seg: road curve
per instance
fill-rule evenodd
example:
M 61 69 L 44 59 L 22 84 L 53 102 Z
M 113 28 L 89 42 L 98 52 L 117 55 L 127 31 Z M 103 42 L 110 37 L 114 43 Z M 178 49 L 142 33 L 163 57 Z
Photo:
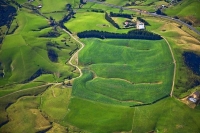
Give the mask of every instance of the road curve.
M 84 46 L 84 44 L 77 39 L 70 33 L 64 29 L 62 30 L 64 31 L 68 34 L 76 41 L 80 44 L 81 44 L 81 48 L 73 54 L 69 61 L 68 62 L 69 64 L 75 67 L 79 70 L 80 74 L 78 77 L 74 78 L 74 79 L 78 78 L 82 76 L 82 72 L 80 68 L 76 65 L 75 66 L 72 62 L 72 60 L 75 56 L 77 54 L 81 51 L 79 50 L 82 50 Z M 51 85 L 55 85 L 53 84 L 58 85 L 62 83 L 48 83 L 43 85 L 42 85 L 34 87 L 33 87 L 26 89 L 16 91 L 8 94 L 1 97 L 0 98 L 1 99 L 6 97 L 7 96 L 20 92 L 30 90 L 36 88 L 47 86 Z
M 165 19 L 172 20 L 170 21 L 175 21 L 177 23 L 184 25 L 189 28 L 189 29 L 193 31 L 199 35 L 200 35 L 200 31 L 199 31 L 192 26 L 187 24 L 187 23 L 184 22 L 178 19 L 173 18 L 168 16 L 161 15 L 155 14 L 157 13 L 152 13 L 141 10 L 136 9 L 132 9 L 124 7 L 111 4 L 105 3 L 106 2 L 101 2 L 94 0 L 87 0 L 87 2 L 91 2 L 101 4 L 107 6 L 109 6 L 115 8 L 120 8 L 118 9 L 122 8 L 124 10 L 128 10 L 141 13 L 150 15 L 155 17 L 159 17 Z
M 73 54 L 69 61 L 68 62 L 68 63 L 77 69 L 78 69 L 78 70 L 80 73 L 81 74 L 77 77 L 73 79 L 75 79 L 81 77 L 83 74 L 80 68 L 76 65 L 72 63 L 72 61 L 75 57 L 77 53 L 77 56 L 79 52 L 83 49 L 85 45 L 72 35 L 71 33 L 64 29 L 61 29 L 69 35 L 71 36 L 69 37 L 71 37 L 80 44 L 81 44 L 81 48 Z

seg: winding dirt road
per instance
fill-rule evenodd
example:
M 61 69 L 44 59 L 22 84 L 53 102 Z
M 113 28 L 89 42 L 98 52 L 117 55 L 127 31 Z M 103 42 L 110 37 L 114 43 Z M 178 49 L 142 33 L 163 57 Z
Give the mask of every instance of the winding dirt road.
M 76 41 L 80 44 L 81 44 L 81 48 L 72 55 L 72 56 L 68 62 L 68 63 L 77 69 L 79 69 L 77 70 L 81 73 L 80 74 L 78 77 L 74 78 L 74 79 L 78 78 L 82 76 L 82 72 L 80 68 L 76 65 L 73 64 L 72 61 L 76 56 L 76 54 L 77 56 L 79 52 L 83 49 L 84 45 L 82 42 L 81 42 L 70 33 L 64 29 L 62 30 L 64 31 L 68 34 Z M 19 90 L 3 96 L 1 97 L 0 98 L 1 99 L 6 97 L 7 96 L 20 92 L 30 90 L 36 88 L 47 86 L 56 84 L 57 85 L 62 83 L 48 83 L 46 84 L 34 87 L 29 88 L 27 89 Z
M 176 61 L 171 47 L 169 43 L 165 37 L 161 36 L 166 42 L 167 43 L 171 53 L 173 59 L 174 67 L 174 73 L 173 78 L 172 87 L 170 95 L 172 98 L 173 94 L 174 86 L 175 82 L 176 70 Z
M 68 62 L 68 63 L 77 69 L 79 69 L 77 70 L 81 73 L 80 74 L 78 77 L 74 78 L 72 79 L 74 79 L 78 78 L 82 76 L 82 72 L 80 68 L 76 65 L 72 63 L 72 60 L 76 58 L 76 54 L 78 56 L 78 53 L 83 49 L 85 45 L 76 38 L 69 32 L 67 30 L 63 29 L 64 33 L 65 31 L 69 36 L 70 34 L 70 38 L 71 37 L 80 44 L 81 44 L 81 48 L 73 54 L 69 61 Z M 78 65 L 78 60 L 77 63 Z M 78 58 L 79 57 L 77 57 L 77 58 Z

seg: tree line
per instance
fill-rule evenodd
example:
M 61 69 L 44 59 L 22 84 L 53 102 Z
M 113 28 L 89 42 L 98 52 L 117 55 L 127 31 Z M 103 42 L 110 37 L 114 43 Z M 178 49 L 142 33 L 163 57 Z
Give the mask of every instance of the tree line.
M 107 11 L 105 14 L 105 19 L 109 22 L 115 27 L 119 29 L 120 29 L 119 25 L 112 19 L 110 15 L 108 15 Z
M 132 19 L 133 15 L 131 14 L 120 13 L 116 13 L 110 12 L 110 16 L 113 17 L 121 17 L 125 18 Z
M 89 31 L 85 31 L 77 33 L 77 36 L 80 38 L 97 38 L 104 39 L 108 38 L 119 39 L 137 39 L 154 40 L 159 40 L 163 38 L 159 35 L 145 30 L 132 30 L 127 33 L 114 33 L 103 31 L 91 30 Z
M 140 17 L 137 17 L 137 18 L 141 23 L 142 21 L 145 25 L 149 25 L 150 27 L 150 24 L 145 20 Z
M 69 8 L 67 9 L 69 13 L 69 14 L 64 16 L 62 20 L 59 21 L 59 26 L 64 29 L 71 33 L 72 33 L 69 29 L 64 26 L 64 23 L 68 21 L 72 18 L 76 18 L 73 16 L 76 14 L 71 7 L 71 6 L 72 5 L 68 4 L 65 6 Z
M 100 9 L 91 9 L 92 12 L 102 13 L 106 12 L 104 10 Z

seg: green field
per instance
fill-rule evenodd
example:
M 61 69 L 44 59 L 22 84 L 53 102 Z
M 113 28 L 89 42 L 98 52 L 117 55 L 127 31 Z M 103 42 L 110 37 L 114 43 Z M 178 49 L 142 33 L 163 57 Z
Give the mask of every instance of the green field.
M 56 120 L 54 121 L 59 121 L 63 119 L 63 116 L 64 118 L 68 109 L 69 99 L 70 101 L 71 89 L 69 88 L 67 88 L 59 86 L 52 86 L 46 91 L 42 94 L 41 99 L 42 99 L 40 107 L 41 110 L 52 119 Z M 64 108 L 63 106 L 64 104 Z
M 8 100 L 1 102 L 0 115 L 1 118 L 0 123 L 7 121 L 5 109 L 12 103 L 15 102 L 20 97 L 26 95 L 34 95 L 42 92 L 46 89 L 40 89 L 42 88 L 50 86 L 49 81 L 52 85 L 52 83 L 61 82 L 65 79 L 69 77 L 75 77 L 79 74 L 74 72 L 73 73 L 74 67 L 66 64 L 67 60 L 71 57 L 71 55 L 79 46 L 69 35 L 65 33 L 58 27 L 55 29 L 49 25 L 49 20 L 32 12 L 27 9 L 23 8 L 17 11 L 17 15 L 12 23 L 8 33 L 11 34 L 6 35 L 1 46 L 0 55 L 1 73 L 3 73 L 3 77 L 0 77 L 0 95 L 2 99 L 5 98 Z M 50 50 L 57 54 L 57 62 L 54 62 L 51 60 L 48 52 Z M 52 32 L 56 32 L 60 35 L 56 36 L 48 36 Z M 18 27 L 15 26 L 17 22 Z M 46 45 L 50 43 L 52 45 Z
M 106 20 L 105 19 L 105 13 L 98 13 L 90 12 L 87 12 L 83 13 L 77 13 L 75 16 L 75 18 L 72 18 L 69 22 L 65 23 L 65 26 L 71 31 L 76 33 L 79 32 L 87 30 L 96 30 L 113 31 L 117 31 L 117 28 L 116 28 Z M 76 25 L 81 25 L 79 26 Z M 97 18 L 99 19 L 96 19 Z
M 173 16 L 177 16 L 181 18 L 183 18 L 192 22 L 194 25 L 199 26 L 200 24 L 200 15 L 199 17 L 200 12 L 199 8 L 200 4 L 198 0 L 185 0 L 181 1 L 178 5 L 174 6 L 173 6 L 165 10 L 165 13 L 168 15 Z
M 70 124 L 75 125 L 81 128 L 91 132 L 103 132 L 101 133 L 107 132 L 124 131 L 128 131 L 132 128 L 131 127 L 133 112 L 133 108 L 122 107 L 118 106 L 112 106 L 95 102 L 93 102 L 77 98 L 73 98 L 70 100 L 69 111 L 64 119 L 64 121 L 69 122 Z M 64 125 L 66 123 L 65 122 L 62 124 Z
M 45 71 L 49 71 L 54 76 L 54 80 L 60 80 L 67 77 L 68 75 L 72 75 L 72 73 L 66 73 L 65 69 L 66 70 L 73 70 L 73 68 L 69 66 L 65 65 L 66 59 L 70 57 L 69 53 L 73 50 L 77 48 L 77 44 L 72 41 L 68 43 L 68 47 L 60 40 L 66 39 L 70 39 L 69 35 L 63 34 L 58 37 L 53 37 L 49 38 L 39 37 L 45 35 L 49 32 L 53 30 L 48 24 L 47 20 L 33 14 L 28 13 L 24 11 L 21 11 L 16 18 L 19 26 L 14 33 L 6 36 L 0 52 L 0 63 L 1 61 L 5 73 L 4 78 L 0 80 L 1 86 L 6 84 L 10 84 L 16 82 L 22 82 L 31 77 L 38 69 L 42 69 Z M 58 59 L 58 63 L 51 62 L 48 56 L 47 51 L 47 42 L 52 42 L 59 46 L 63 50 L 61 51 L 56 47 L 52 46 L 50 48 L 55 50 L 59 56 Z M 55 76 L 58 75 L 63 75 L 61 76 Z M 62 33 L 64 32 L 59 31 Z
M 165 41 L 163 40 L 158 41 L 132 40 L 111 40 L 89 39 L 83 39 L 83 41 L 86 45 L 79 55 L 79 65 L 86 67 L 83 70 L 84 75 L 80 78 L 74 81 L 72 94 L 80 97 L 96 101 L 113 104 L 119 104 L 131 106 L 131 105 L 145 103 L 151 103 L 161 98 L 166 96 L 170 93 L 172 85 L 173 69 L 174 67 L 170 51 Z
M 36 132 L 47 128 L 51 126 L 49 121 L 45 119 L 39 110 L 37 110 L 38 104 L 40 99 L 37 97 L 24 97 L 20 99 L 14 104 L 7 109 L 8 114 L 12 119 L 10 122 L 1 128 L 0 132 Z M 22 125 L 24 126 L 21 126 Z
M 110 13 L 110 12 L 119 13 L 120 9 L 92 2 L 88 2 L 79 8 L 80 0 L 35 0 L 31 3 L 26 0 L 16 0 L 21 6 L 12 1 L 8 1 L 2 0 L 16 7 L 17 11 L 16 15 L 9 25 L 0 27 L 0 38 L 5 37 L 0 47 L 0 133 L 39 133 L 43 132 L 52 133 L 60 133 L 64 132 L 73 133 L 190 133 L 196 133 L 200 132 L 200 105 L 193 108 L 188 107 L 181 99 L 190 95 L 195 91 L 200 90 L 200 86 L 194 83 L 200 81 L 200 76 L 196 75 L 185 64 L 182 54 L 186 51 L 194 51 L 198 54 L 200 50 L 199 35 L 194 34 L 191 30 L 177 24 L 170 20 L 153 17 L 128 10 L 124 10 L 123 13 L 132 14 L 134 18 L 140 17 L 147 21 L 150 25 L 146 26 L 146 30 L 158 34 L 167 39 L 169 46 L 165 40 L 111 39 L 103 39 L 91 38 L 79 39 L 76 33 L 88 30 L 96 30 L 117 33 L 126 33 L 131 29 L 118 29 L 105 19 L 105 12 Z M 170 15 L 190 19 L 196 23 L 199 18 L 198 0 L 182 0 L 177 5 L 169 7 L 165 12 Z M 105 3 L 139 9 L 154 12 L 161 5 L 168 5 L 167 1 L 161 0 L 146 0 L 142 1 L 134 0 L 106 0 Z M 63 29 L 61 21 L 70 12 L 66 8 L 67 3 L 71 5 L 75 14 L 71 19 L 63 24 L 73 33 L 71 35 L 67 34 Z M 123 23 L 127 18 L 113 17 L 114 21 L 120 25 L 120 28 L 124 27 Z M 81 41 L 85 44 L 83 49 L 75 54 L 82 46 L 77 40 Z M 104 11 L 104 13 L 96 12 L 93 9 Z M 50 22 L 50 18 L 56 19 L 54 23 Z M 173 60 L 170 48 L 171 47 L 175 60 Z M 131 2 L 136 4 L 128 6 Z M 39 4 L 43 7 L 37 9 Z M 171 96 L 172 86 L 174 89 Z M 82 73 L 78 72 L 80 67 Z M 174 79 L 174 71 L 176 75 Z
M 142 0 L 144 1 L 136 0 L 122 0 L 124 1 L 120 0 L 106 0 L 105 2 L 109 4 L 111 4 L 121 6 L 125 6 L 125 4 L 127 8 L 131 8 L 143 10 L 151 12 L 155 12 L 157 9 L 158 8 L 162 5 L 168 5 L 168 3 L 163 0 Z M 131 3 L 134 2 L 134 3 L 132 6 Z

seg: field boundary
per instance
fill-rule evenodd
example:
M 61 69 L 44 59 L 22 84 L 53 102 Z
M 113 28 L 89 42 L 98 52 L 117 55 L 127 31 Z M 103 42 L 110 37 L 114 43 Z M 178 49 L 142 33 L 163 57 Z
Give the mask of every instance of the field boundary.
M 36 88 L 44 87 L 47 86 L 55 84 L 62 84 L 60 83 L 49 83 L 42 85 L 33 87 L 26 89 L 19 90 L 8 94 L 1 97 L 0 98 L 0 99 L 8 96 L 19 92 L 30 90 Z
M 171 53 L 173 59 L 174 67 L 174 71 L 172 84 L 172 88 L 170 94 L 171 98 L 173 95 L 174 86 L 175 82 L 176 72 L 176 61 L 171 47 L 170 44 L 165 37 L 161 36 L 166 42 L 167 43 Z

